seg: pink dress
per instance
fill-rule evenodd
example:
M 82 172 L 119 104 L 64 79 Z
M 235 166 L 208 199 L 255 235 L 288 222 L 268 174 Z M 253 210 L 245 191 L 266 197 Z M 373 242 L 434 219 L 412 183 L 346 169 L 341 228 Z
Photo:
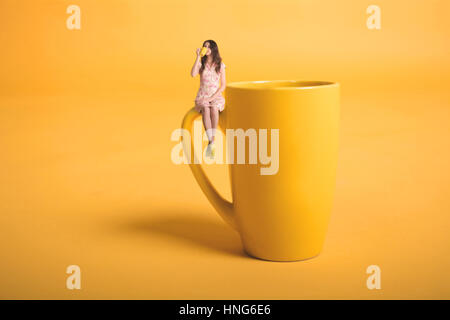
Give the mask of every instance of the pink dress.
M 212 96 L 216 92 L 220 86 L 219 84 L 222 72 L 225 68 L 225 64 L 221 61 L 221 68 L 219 74 L 215 71 L 215 65 L 210 68 L 207 63 L 200 78 L 200 87 L 197 93 L 195 100 L 195 110 L 200 112 L 203 107 L 207 107 L 214 106 L 218 107 L 220 112 L 224 110 L 225 104 L 225 99 L 221 93 L 217 98 L 215 98 L 210 104 L 204 99 Z

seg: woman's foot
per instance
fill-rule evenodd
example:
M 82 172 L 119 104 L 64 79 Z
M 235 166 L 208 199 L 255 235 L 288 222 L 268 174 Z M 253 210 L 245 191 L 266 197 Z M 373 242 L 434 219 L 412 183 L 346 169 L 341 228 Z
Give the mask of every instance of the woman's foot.
M 215 155 L 216 147 L 214 142 L 211 142 L 210 147 L 211 145 L 211 150 L 210 155 L 211 159 L 214 159 Z
M 214 159 L 215 151 L 215 146 L 214 142 L 210 142 L 207 147 L 206 152 L 206 156 L 210 158 L 210 159 Z
M 211 143 L 208 143 L 206 150 L 206 157 L 211 158 Z

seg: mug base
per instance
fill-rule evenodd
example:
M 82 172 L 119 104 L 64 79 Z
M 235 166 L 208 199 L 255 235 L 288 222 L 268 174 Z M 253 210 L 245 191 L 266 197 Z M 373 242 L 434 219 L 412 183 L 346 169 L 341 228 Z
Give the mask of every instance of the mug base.
M 319 256 L 320 254 L 320 252 L 315 255 L 308 257 L 297 258 L 289 259 L 282 259 L 263 257 L 257 256 L 253 254 L 251 254 L 244 246 L 243 250 L 245 254 L 252 258 L 254 258 L 265 261 L 276 262 L 296 262 L 308 260 L 312 259 Z

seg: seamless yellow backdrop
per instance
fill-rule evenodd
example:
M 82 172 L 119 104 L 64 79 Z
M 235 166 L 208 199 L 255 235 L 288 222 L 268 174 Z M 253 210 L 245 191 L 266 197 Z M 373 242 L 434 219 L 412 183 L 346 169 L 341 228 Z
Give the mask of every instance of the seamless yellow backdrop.
M 267 299 L 358 298 L 363 299 L 450 298 L 449 258 L 450 110 L 450 43 L 449 2 L 444 0 L 418 1 L 307 0 L 209 1 L 79 0 L 1 0 L 0 5 L 0 150 L 0 298 L 32 298 Z M 342 89 L 341 143 L 335 204 L 323 253 L 310 261 L 290 263 L 274 263 L 251 259 L 243 253 L 238 235 L 221 221 L 197 186 L 187 165 L 174 165 L 169 156 L 176 142 L 169 139 L 172 132 L 179 127 L 185 112 L 192 107 L 200 79 L 189 77 L 196 50 L 208 38 L 216 41 L 227 68 L 227 81 L 290 79 L 339 81 Z M 231 197 L 226 165 L 214 165 L 205 168 L 224 197 Z M 65 269 L 72 264 L 81 266 L 82 290 L 67 290 Z M 72 3 L 81 7 L 81 30 L 66 29 L 67 9 Z M 381 30 L 368 30 L 366 8 L 373 3 L 381 8 Z M 381 267 L 381 290 L 368 290 L 366 269 L 370 264 Z

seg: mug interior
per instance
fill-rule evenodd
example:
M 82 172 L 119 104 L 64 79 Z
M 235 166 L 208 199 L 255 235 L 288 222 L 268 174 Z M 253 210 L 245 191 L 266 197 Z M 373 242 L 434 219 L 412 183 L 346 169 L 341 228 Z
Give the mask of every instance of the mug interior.
M 328 86 L 335 86 L 339 85 L 335 82 L 325 81 L 315 81 L 293 80 L 267 80 L 265 81 L 251 81 L 235 82 L 227 84 L 227 87 L 234 88 L 244 89 L 259 90 L 267 90 L 290 89 L 305 89 L 318 88 Z

